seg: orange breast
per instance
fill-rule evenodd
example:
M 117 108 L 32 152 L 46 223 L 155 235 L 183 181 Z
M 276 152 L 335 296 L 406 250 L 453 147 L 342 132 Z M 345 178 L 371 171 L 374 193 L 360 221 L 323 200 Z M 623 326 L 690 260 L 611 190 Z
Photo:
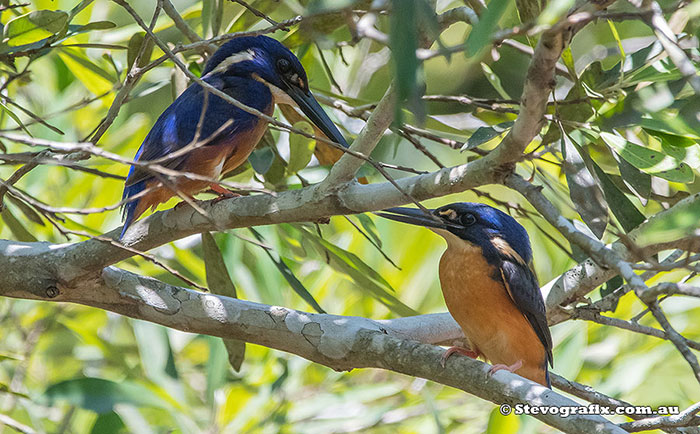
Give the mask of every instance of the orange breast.
M 216 179 L 239 166 L 246 160 L 264 134 L 267 122 L 259 120 L 253 129 L 235 134 L 235 140 L 220 142 L 214 145 L 203 146 L 192 151 L 182 171 L 189 172 Z M 147 188 L 158 185 L 153 191 L 142 198 L 137 205 L 134 214 L 136 219 L 149 208 L 154 208 L 159 204 L 164 202 L 177 195 L 184 195 L 191 197 L 210 186 L 209 182 L 194 180 L 179 177 L 173 184 L 177 192 L 168 186 L 162 186 L 156 178 L 146 183 Z M 272 114 L 275 105 L 270 104 L 264 112 L 268 116 Z
M 452 241 L 440 261 L 440 281 L 448 310 L 463 330 L 465 335 L 475 350 L 482 353 L 491 363 L 511 365 L 521 359 L 524 365 L 516 371 L 520 375 L 545 385 L 545 350 L 531 325 L 515 305 L 501 282 L 493 280 L 495 268 L 486 261 L 481 252 L 481 248 L 460 240 Z

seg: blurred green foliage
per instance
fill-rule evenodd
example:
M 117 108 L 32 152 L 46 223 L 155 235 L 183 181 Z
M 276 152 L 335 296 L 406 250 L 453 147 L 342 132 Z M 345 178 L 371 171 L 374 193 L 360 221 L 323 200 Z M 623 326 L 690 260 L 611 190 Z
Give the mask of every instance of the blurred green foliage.
M 248 344 L 240 373 L 228 364 L 227 348 L 220 339 L 183 333 L 87 307 L 4 299 L 0 300 L 0 411 L 40 432 L 98 433 L 223 432 L 490 432 L 507 433 L 552 432 L 534 419 L 500 416 L 493 405 L 441 385 L 379 370 L 334 371 L 287 354 Z M 572 81 L 561 79 L 555 95 L 560 104 L 552 104 L 548 127 L 529 149 L 543 154 L 518 169 L 548 187 L 545 191 L 567 217 L 578 219 L 577 203 L 604 195 L 609 206 L 594 207 L 582 220 L 609 222 L 594 229 L 606 241 L 615 240 L 614 226 L 628 232 L 645 218 L 698 191 L 699 100 L 661 50 L 651 31 L 641 21 L 600 22 L 590 24 L 574 40 L 563 60 Z M 315 92 L 358 106 L 378 102 L 394 76 L 406 101 L 401 118 L 472 149 L 491 150 L 512 126 L 518 104 L 501 100 L 520 95 L 529 56 L 509 44 L 491 48 L 493 33 L 521 23 L 514 2 L 491 0 L 476 27 L 460 21 L 438 31 L 431 49 L 445 52 L 420 63 L 414 53 L 435 25 L 424 6 L 439 14 L 465 4 L 459 1 L 393 2 L 399 12 L 378 16 L 377 27 L 389 35 L 394 53 L 380 43 L 363 38 L 354 42 L 342 8 L 349 5 L 361 15 L 371 2 L 281 0 L 248 2 L 278 22 L 300 14 L 312 16 L 290 31 L 273 34 L 299 53 Z M 379 319 L 445 310 L 437 278 L 437 265 L 444 243 L 428 231 L 362 216 L 334 217 L 328 225 L 300 224 L 257 228 L 252 239 L 247 229 L 214 234 L 203 245 L 199 234 L 156 249 L 152 254 L 200 285 L 212 284 L 207 268 L 230 274 L 231 288 L 239 298 L 294 308 Z M 109 110 L 131 64 L 147 39 L 125 10 L 110 1 L 35 0 L 31 5 L 2 11 L 0 129 L 56 141 L 75 142 L 88 139 Z M 567 322 L 553 327 L 555 372 L 637 405 L 686 405 L 700 399 L 688 366 L 669 342 L 591 323 Z M 167 60 L 143 76 L 98 145 L 130 159 L 157 117 L 177 93 L 179 76 Z M 315 143 L 271 129 L 261 147 L 231 180 L 275 189 L 296 188 L 321 179 L 328 170 L 311 157 Z M 121 199 L 122 181 L 56 165 L 42 165 L 23 177 L 16 187 L 53 207 L 94 208 L 109 207 Z M 56 226 L 97 235 L 120 225 L 118 212 L 46 215 L 9 193 L 0 220 L 0 237 L 22 241 L 67 241 Z M 234 2 L 181 0 L 174 3 L 192 30 L 205 37 L 265 27 L 269 24 Z M 567 253 L 568 243 L 541 218 L 516 215 L 531 235 L 539 281 L 548 282 L 575 264 Z M 373 157 L 389 163 L 432 172 L 437 165 L 394 133 L 383 138 Z M 700 300 L 672 298 L 662 304 L 673 325 L 689 339 L 700 339 Z M 494 186 L 426 202 L 431 207 L 457 201 L 478 201 L 525 205 L 521 197 L 502 187 Z M 646 235 L 652 240 L 697 227 L 697 208 L 689 207 Z M 145 259 L 135 258 L 120 263 L 120 267 L 181 286 L 181 281 Z M 420 141 L 444 166 L 457 165 L 476 157 L 428 140 Z M 421 99 L 423 95 L 465 95 L 510 109 L 493 111 L 476 105 Z M 154 27 L 159 37 L 175 46 L 188 42 L 163 13 Z M 94 158 L 75 164 L 115 175 L 126 176 L 127 166 Z M 573 2 L 551 2 L 537 19 L 538 25 L 556 22 Z M 644 309 L 631 293 L 622 298 L 613 316 L 628 319 Z M 363 123 L 337 111 L 330 114 L 351 138 Z M 698 16 L 678 17 L 676 33 L 697 34 Z M 564 175 L 562 160 L 588 173 L 588 184 Z M 202 70 L 202 52 L 181 53 L 192 72 Z M 131 4 L 147 22 L 153 14 L 155 0 Z M 2 139 L 0 152 L 11 154 L 34 150 Z M 141 67 L 163 54 L 151 44 L 143 49 Z M 658 275 L 654 281 L 680 281 L 687 273 L 676 271 Z M 14 163 L 0 166 L 0 178 L 7 179 L 18 166 Z M 526 47 L 537 39 L 518 35 L 513 38 Z M 382 182 L 382 176 L 366 169 L 370 182 Z M 656 326 L 647 314 L 639 323 Z M 49 124 L 38 123 L 28 111 Z

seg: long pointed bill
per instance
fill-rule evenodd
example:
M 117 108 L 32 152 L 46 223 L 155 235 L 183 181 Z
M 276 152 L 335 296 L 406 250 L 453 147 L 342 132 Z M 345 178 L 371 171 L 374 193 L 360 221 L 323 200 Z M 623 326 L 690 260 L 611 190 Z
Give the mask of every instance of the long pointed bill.
M 294 86 L 290 86 L 287 92 L 292 99 L 294 100 L 305 115 L 331 140 L 347 148 L 349 146 L 345 139 L 313 96 L 311 92 L 306 93 L 298 87 Z
M 410 224 L 432 228 L 446 229 L 451 228 L 460 228 L 461 226 L 451 223 L 433 215 L 433 216 L 427 215 L 423 210 L 415 208 L 409 208 L 397 207 L 395 208 L 389 208 L 379 212 L 374 212 L 378 216 L 392 220 Z

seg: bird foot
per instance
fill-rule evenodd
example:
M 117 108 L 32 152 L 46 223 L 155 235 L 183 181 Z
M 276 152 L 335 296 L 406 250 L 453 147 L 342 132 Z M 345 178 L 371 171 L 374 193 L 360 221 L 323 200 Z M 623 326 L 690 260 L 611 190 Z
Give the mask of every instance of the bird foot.
M 446 350 L 441 359 L 440 363 L 443 368 L 445 367 L 447 359 L 452 355 L 456 353 L 461 354 L 470 358 L 474 359 L 478 358 L 480 354 L 476 351 L 460 347 L 452 346 Z
M 213 200 L 213 203 L 217 203 L 222 200 L 231 198 L 240 197 L 241 195 L 231 190 L 225 188 L 220 185 L 215 183 L 210 183 L 210 187 L 213 191 L 219 195 L 218 197 Z
M 488 374 L 490 376 L 494 375 L 497 371 L 504 370 L 506 370 L 512 373 L 519 369 L 523 366 L 523 362 L 522 360 L 518 360 L 518 361 L 512 364 L 513 365 L 498 364 L 494 365 L 489 369 Z

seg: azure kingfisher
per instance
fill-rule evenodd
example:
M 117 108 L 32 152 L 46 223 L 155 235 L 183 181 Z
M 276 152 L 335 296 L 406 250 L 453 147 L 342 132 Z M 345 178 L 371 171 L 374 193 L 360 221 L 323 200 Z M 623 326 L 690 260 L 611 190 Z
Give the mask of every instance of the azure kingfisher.
M 244 163 L 265 132 L 266 121 L 231 104 L 207 91 L 195 82 L 185 90 L 160 116 L 144 140 L 135 157 L 138 162 L 157 161 L 168 169 L 193 173 L 215 179 Z M 222 45 L 207 62 L 201 77 L 203 81 L 231 96 L 243 104 L 270 116 L 273 112 L 275 103 L 296 106 L 331 140 L 345 147 L 347 142 L 310 92 L 306 72 L 298 59 L 290 50 L 274 39 L 262 36 L 235 38 Z M 125 204 L 123 208 L 124 224 L 120 240 L 132 222 L 150 207 L 154 208 L 177 194 L 192 196 L 208 187 L 223 196 L 230 196 L 230 192 L 218 184 L 181 177 L 167 183 L 143 167 L 132 166 L 125 182 L 123 199 L 130 198 L 145 190 L 150 190 L 142 196 Z M 189 146 L 187 153 L 180 150 Z
M 482 357 L 494 364 L 489 373 L 504 369 L 551 388 L 548 368 L 553 362 L 551 337 L 546 318 L 545 306 L 532 265 L 532 251 L 527 231 L 512 217 L 488 205 L 477 203 L 454 203 L 430 211 L 430 215 L 419 209 L 407 208 L 390 208 L 376 214 L 382 217 L 401 222 L 427 227 L 443 237 L 447 243 L 447 249 L 442 256 L 439 265 L 439 278 L 448 310 L 462 329 L 471 347 L 467 349 L 454 347 L 447 350 L 442 359 L 443 367 L 447 358 L 456 352 L 473 358 Z

